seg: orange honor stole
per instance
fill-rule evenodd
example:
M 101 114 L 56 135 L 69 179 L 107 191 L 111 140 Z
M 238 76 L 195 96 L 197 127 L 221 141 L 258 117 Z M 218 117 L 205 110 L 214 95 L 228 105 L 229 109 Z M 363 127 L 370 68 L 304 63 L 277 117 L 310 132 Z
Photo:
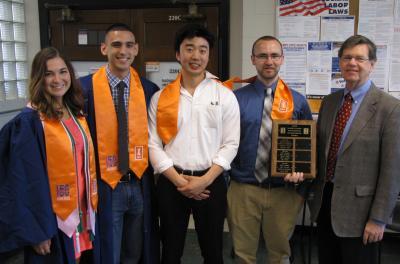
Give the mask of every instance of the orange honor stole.
M 181 73 L 179 73 L 174 81 L 170 83 L 161 91 L 158 103 L 156 116 L 157 122 L 157 132 L 163 143 L 168 144 L 176 135 L 178 131 L 178 115 L 181 80 Z M 291 119 L 294 108 L 293 98 L 290 90 L 284 82 L 279 78 L 275 91 L 271 115 L 271 119 Z M 235 77 L 221 83 L 232 91 L 234 83 L 253 83 L 258 77 L 254 76 L 243 80 L 237 77 Z
M 271 114 L 271 119 L 275 120 L 284 119 L 292 119 L 292 115 L 294 110 L 294 107 L 293 98 L 290 90 L 284 82 L 280 79 L 278 79 L 278 82 L 274 93 L 274 97 Z
M 291 119 L 293 114 L 294 108 L 293 98 L 290 90 L 283 80 L 279 79 L 274 93 L 274 97 L 271 114 L 271 119 L 275 120 L 284 119 Z M 258 76 L 254 76 L 246 79 L 241 79 L 238 77 L 234 77 L 224 82 L 225 85 L 232 89 L 234 83 L 254 83 Z
M 181 73 L 180 71 L 175 80 L 168 84 L 161 92 L 158 103 L 156 116 L 157 122 L 157 132 L 163 143 L 167 144 L 175 137 L 178 132 L 178 121 L 179 103 L 181 83 Z M 232 87 L 222 82 L 215 78 L 212 79 L 220 83 L 226 87 L 232 90 Z
M 105 181 L 113 190 L 122 176 L 118 169 L 118 122 L 110 87 L 106 74 L 106 69 L 103 65 L 93 76 L 93 88 L 96 128 L 98 148 L 98 155 L 101 175 L 101 179 Z M 139 76 L 131 66 L 130 71 L 130 90 L 128 108 L 129 166 L 138 178 L 141 178 L 148 165 L 148 126 L 146 104 L 144 92 Z
M 45 138 L 47 167 L 51 196 L 53 210 L 59 218 L 65 221 L 78 206 L 77 177 L 73 139 L 69 135 L 67 130 L 59 120 L 51 120 L 44 118 L 43 123 Z M 94 156 L 94 150 L 88 127 L 84 117 L 77 118 L 70 115 L 74 119 L 85 139 L 84 172 L 87 191 L 87 198 L 91 201 L 87 203 L 96 211 L 98 201 L 97 192 L 97 186 L 95 165 Z
M 181 73 L 179 73 L 174 81 L 170 83 L 161 91 L 158 103 L 156 116 L 157 122 L 157 131 L 159 136 L 162 140 L 164 144 L 168 144 L 173 137 L 177 134 L 178 130 L 178 116 L 179 102 L 181 82 Z

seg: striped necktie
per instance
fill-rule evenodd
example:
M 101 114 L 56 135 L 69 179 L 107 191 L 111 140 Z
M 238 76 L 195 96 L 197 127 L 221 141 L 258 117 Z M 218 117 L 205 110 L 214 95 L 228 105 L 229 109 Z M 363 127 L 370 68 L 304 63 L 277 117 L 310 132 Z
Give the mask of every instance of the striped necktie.
M 272 122 L 271 118 L 272 102 L 272 88 L 266 88 L 265 95 L 263 112 L 262 116 L 260 132 L 259 137 L 259 142 L 257 151 L 257 155 L 255 169 L 255 176 L 260 183 L 268 178 L 269 172 L 270 162 L 271 138 Z

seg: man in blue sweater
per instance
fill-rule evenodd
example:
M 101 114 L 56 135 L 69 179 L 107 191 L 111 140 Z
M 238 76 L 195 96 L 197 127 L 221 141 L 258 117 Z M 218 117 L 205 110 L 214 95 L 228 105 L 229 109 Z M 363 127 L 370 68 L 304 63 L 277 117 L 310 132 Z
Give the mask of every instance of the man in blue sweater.
M 271 177 L 270 172 L 270 162 L 272 119 L 312 119 L 311 112 L 304 96 L 291 89 L 279 78 L 278 73 L 284 59 L 282 45 L 279 40 L 271 36 L 263 36 L 253 43 L 251 60 L 257 71 L 257 75 L 250 84 L 235 91 L 240 106 L 241 132 L 239 151 L 231 166 L 231 181 L 228 191 L 228 218 L 233 239 L 233 245 L 238 263 L 256 263 L 256 257 L 261 229 L 265 240 L 268 254 L 268 263 L 273 264 L 289 263 L 290 251 L 289 239 L 293 231 L 299 211 L 302 206 L 308 188 L 307 183 L 298 184 L 303 178 L 303 173 L 299 172 L 292 173 L 283 178 Z

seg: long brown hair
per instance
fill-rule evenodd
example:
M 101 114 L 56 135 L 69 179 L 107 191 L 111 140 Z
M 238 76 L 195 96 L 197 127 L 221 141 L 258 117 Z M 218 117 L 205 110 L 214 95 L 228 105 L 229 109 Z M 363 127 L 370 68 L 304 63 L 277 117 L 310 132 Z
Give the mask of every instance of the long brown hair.
M 84 100 L 82 90 L 80 84 L 76 79 L 74 70 L 71 63 L 54 47 L 48 47 L 43 49 L 36 54 L 32 63 L 29 87 L 29 98 L 32 106 L 47 118 L 54 119 L 62 119 L 62 112 L 60 112 L 60 107 L 57 103 L 54 97 L 53 97 L 45 90 L 45 76 L 47 69 L 47 61 L 54 58 L 61 58 L 65 63 L 69 72 L 71 80 L 71 85 L 70 87 L 63 97 L 63 103 L 67 106 L 76 117 L 82 115 Z

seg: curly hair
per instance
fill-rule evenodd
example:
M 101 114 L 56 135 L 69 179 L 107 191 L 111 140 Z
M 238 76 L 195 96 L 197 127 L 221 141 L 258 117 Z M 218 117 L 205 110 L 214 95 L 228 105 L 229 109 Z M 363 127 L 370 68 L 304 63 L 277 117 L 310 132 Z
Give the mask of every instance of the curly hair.
M 36 54 L 32 63 L 29 85 L 29 98 L 32 105 L 39 112 L 47 118 L 60 120 L 62 117 L 62 113 L 59 108 L 61 107 L 56 101 L 56 99 L 47 92 L 45 86 L 45 77 L 47 69 L 47 61 L 56 58 L 61 58 L 65 63 L 69 72 L 71 80 L 71 85 L 67 92 L 63 95 L 63 102 L 71 111 L 76 116 L 83 116 L 83 110 L 84 100 L 81 86 L 78 80 L 76 80 L 75 73 L 71 63 L 54 47 L 48 47 L 43 49 Z

